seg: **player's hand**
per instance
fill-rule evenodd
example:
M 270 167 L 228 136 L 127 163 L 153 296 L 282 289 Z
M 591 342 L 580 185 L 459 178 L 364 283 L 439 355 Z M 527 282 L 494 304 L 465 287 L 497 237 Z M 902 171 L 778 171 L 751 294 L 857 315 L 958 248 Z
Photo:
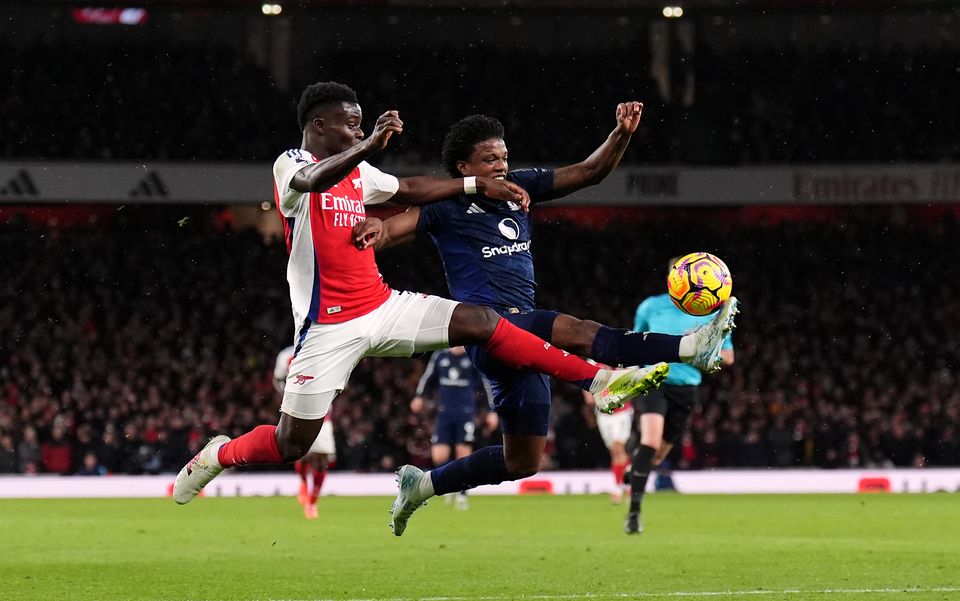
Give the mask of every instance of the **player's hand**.
M 422 410 L 424 405 L 424 399 L 420 396 L 416 396 L 411 400 L 410 407 L 411 412 L 415 414 L 419 414 Z
M 636 101 L 622 103 L 617 105 L 616 113 L 617 129 L 625 132 L 631 134 L 635 132 L 640 122 L 643 106 L 642 102 Z
M 518 204 L 524 212 L 528 212 L 531 203 L 529 195 L 523 188 L 511 182 L 505 180 L 482 176 L 477 176 L 477 191 L 490 198 L 496 200 L 514 202 Z
M 371 151 L 378 151 L 385 148 L 390 137 L 394 134 L 398 135 L 402 133 L 403 123 L 400 119 L 398 111 L 394 110 L 390 110 L 382 114 L 378 119 L 371 134 L 363 142 L 369 147 Z
M 363 221 L 354 226 L 352 234 L 354 244 L 358 250 L 365 250 L 375 245 L 381 239 L 383 231 L 383 222 L 378 218 L 372 217 L 368 217 Z

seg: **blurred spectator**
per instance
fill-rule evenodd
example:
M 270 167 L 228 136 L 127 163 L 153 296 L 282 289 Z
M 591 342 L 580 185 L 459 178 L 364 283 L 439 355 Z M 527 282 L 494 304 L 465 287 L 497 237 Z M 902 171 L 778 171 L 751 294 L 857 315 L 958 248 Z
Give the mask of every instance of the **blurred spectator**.
M 54 425 L 51 431 L 50 439 L 41 444 L 41 453 L 43 470 L 48 473 L 67 474 L 72 471 L 73 449 L 70 441 L 66 439 L 64 428 L 58 425 Z
M 83 456 L 80 468 L 76 471 L 76 475 L 83 476 L 100 476 L 108 474 L 106 468 L 100 464 L 94 452 L 90 451 L 85 453 Z
M 41 471 L 41 448 L 37 436 L 36 430 L 31 426 L 24 427 L 23 437 L 18 446 L 18 450 L 17 454 L 20 462 L 20 471 L 23 473 L 37 473 Z
M 13 438 L 10 434 L 0 434 L 0 473 L 19 473 L 20 467 L 16 449 Z
M 102 439 L 95 452 L 101 459 L 102 464 L 108 472 L 117 472 L 120 468 L 122 464 L 122 448 L 117 438 L 116 426 L 108 422 L 103 433 Z

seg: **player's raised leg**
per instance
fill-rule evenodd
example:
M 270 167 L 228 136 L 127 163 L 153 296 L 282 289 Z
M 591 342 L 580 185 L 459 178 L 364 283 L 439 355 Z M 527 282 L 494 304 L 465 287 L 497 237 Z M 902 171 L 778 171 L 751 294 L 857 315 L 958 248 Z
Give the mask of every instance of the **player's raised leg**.
M 625 370 L 604 370 L 583 360 L 510 323 L 490 309 L 459 303 L 449 318 L 448 343 L 481 346 L 484 352 L 506 366 L 524 371 L 550 375 L 576 384 L 595 395 L 599 409 L 609 412 L 622 405 L 628 400 L 656 388 L 667 375 L 669 368 L 664 362 L 651 367 Z M 528 452 L 524 447 L 524 438 L 516 438 L 513 452 L 508 448 L 507 437 L 512 434 L 505 429 L 505 445 L 487 447 L 426 474 L 413 466 L 404 466 L 398 473 L 399 492 L 390 511 L 394 534 L 399 536 L 404 532 L 409 516 L 431 496 L 526 477 L 537 472 L 546 430 L 533 432 L 519 431 L 517 436 L 531 436 L 530 444 L 540 448 Z M 549 416 L 549 399 L 537 409 L 543 416 Z M 534 420 L 542 423 L 545 429 L 546 420 Z
M 546 374 L 574 384 L 594 394 L 600 411 L 609 412 L 622 406 L 625 402 L 658 386 L 666 376 L 668 368 L 665 363 L 644 369 L 606 370 L 585 361 L 512 324 L 498 315 L 492 309 L 458 303 L 449 325 L 450 344 L 481 345 L 487 353 L 504 364 L 521 370 Z
M 710 373 L 719 369 L 721 348 L 724 337 L 735 327 L 734 318 L 738 311 L 736 298 L 730 298 L 710 321 L 686 335 L 674 335 L 651 332 L 636 332 L 624 329 L 613 328 L 588 320 L 581 320 L 566 314 L 557 314 L 553 327 L 552 340 L 559 347 L 609 365 L 648 365 L 660 362 L 687 363 L 705 372 Z
M 681 344 L 681 357 L 683 361 L 707 373 L 715 372 L 721 368 L 721 349 L 724 339 L 735 327 L 735 317 L 739 312 L 738 306 L 739 302 L 736 297 L 730 297 L 724 304 L 710 322 L 698 328 L 684 338 Z

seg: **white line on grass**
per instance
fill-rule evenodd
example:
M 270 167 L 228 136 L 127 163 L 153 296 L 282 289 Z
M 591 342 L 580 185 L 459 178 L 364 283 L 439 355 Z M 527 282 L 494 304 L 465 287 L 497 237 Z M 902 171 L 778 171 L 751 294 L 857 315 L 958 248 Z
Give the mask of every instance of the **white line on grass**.
M 540 601 L 584 600 L 610 598 L 636 599 L 647 598 L 713 598 L 780 595 L 815 595 L 848 594 L 881 595 L 899 593 L 951 593 L 960 592 L 960 587 L 935 587 L 927 588 L 906 587 L 902 588 L 862 588 L 840 589 L 786 589 L 778 590 L 758 589 L 754 590 L 704 591 L 642 592 L 629 592 L 523 595 L 441 596 L 355 598 L 338 600 L 326 598 L 302 599 L 270 599 L 265 601 L 517 601 L 521 600 Z

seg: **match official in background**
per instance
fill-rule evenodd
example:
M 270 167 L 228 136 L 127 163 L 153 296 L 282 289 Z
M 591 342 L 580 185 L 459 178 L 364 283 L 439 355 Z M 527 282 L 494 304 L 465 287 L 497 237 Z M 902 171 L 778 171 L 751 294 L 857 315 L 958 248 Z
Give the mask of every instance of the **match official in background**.
M 634 452 L 629 478 L 631 493 L 630 504 L 624 528 L 626 534 L 637 534 L 643 531 L 641 506 L 650 471 L 658 466 L 680 440 L 689 423 L 690 416 L 698 401 L 698 387 L 703 379 L 701 371 L 687 363 L 670 363 L 669 375 L 659 389 L 635 400 L 635 413 L 639 414 L 640 443 Z M 691 331 L 710 321 L 714 315 L 694 316 L 683 312 L 671 300 L 667 293 L 646 298 L 640 303 L 635 313 L 634 332 L 654 332 L 681 335 Z M 728 334 L 721 345 L 721 364 L 725 367 L 734 363 L 732 336 Z M 676 257 L 669 260 L 668 270 L 680 258 Z

